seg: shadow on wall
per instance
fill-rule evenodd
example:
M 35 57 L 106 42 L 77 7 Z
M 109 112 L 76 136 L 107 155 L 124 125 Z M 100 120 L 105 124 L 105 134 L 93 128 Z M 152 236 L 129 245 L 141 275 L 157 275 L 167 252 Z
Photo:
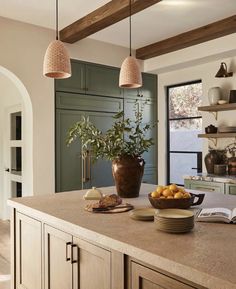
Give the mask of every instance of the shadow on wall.
M 7 206 L 7 199 L 14 196 L 12 193 L 13 184 L 12 179 L 13 180 L 11 171 L 10 172 L 6 171 L 7 168 L 11 168 L 13 160 L 10 147 L 19 145 L 19 142 L 17 143 L 10 142 L 10 127 L 9 112 L 12 108 L 17 106 L 21 109 L 22 121 L 22 139 L 21 143 L 22 147 L 21 152 L 22 170 L 21 176 L 17 178 L 22 182 L 22 196 L 27 196 L 32 195 L 33 189 L 33 153 L 32 155 L 33 147 L 33 119 L 31 99 L 24 85 L 18 77 L 10 71 L 0 65 L 0 219 L 9 219 L 9 210 Z

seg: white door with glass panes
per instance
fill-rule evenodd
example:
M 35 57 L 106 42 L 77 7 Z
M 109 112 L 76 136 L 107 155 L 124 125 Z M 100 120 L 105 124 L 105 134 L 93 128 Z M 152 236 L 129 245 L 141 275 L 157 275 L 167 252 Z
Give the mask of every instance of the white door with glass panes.
M 23 146 L 22 133 L 22 109 L 21 105 L 16 105 L 10 107 L 6 109 L 5 114 L 5 124 L 4 146 L 3 150 L 4 152 L 3 156 L 4 168 L 4 178 L 3 191 L 4 195 L 3 214 L 4 219 L 9 218 L 9 209 L 7 206 L 7 199 L 13 197 L 22 197 L 22 166 L 23 168 L 22 159 L 22 150 Z
M 198 136 L 202 131 L 202 117 L 198 109 L 202 102 L 202 82 L 200 81 L 191 82 L 167 87 L 167 113 L 168 117 L 167 128 L 167 148 L 168 152 L 167 157 L 167 183 L 175 183 L 179 185 L 184 185 L 184 175 L 195 175 L 202 172 L 202 140 Z

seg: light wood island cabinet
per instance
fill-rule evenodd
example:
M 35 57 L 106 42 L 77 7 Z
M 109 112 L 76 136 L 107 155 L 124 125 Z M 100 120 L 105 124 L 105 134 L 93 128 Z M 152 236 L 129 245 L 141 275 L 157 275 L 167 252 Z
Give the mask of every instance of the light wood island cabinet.
M 76 191 L 47 196 L 29 197 L 10 200 L 9 204 L 12 208 L 11 230 L 12 234 L 12 289 L 161 289 L 165 288 L 170 289 L 236 289 L 236 251 L 231 249 L 235 245 L 236 237 L 234 225 L 197 223 L 192 233 L 179 235 L 162 233 L 156 230 L 153 222 L 139 222 L 129 218 L 128 213 L 118 214 L 93 214 L 85 211 L 84 207 L 86 203 L 83 199 L 84 191 Z M 206 193 L 204 207 L 223 205 L 231 209 L 235 207 L 235 197 L 218 193 Z M 140 198 L 128 200 L 136 207 L 150 206 L 146 194 L 154 189 L 153 185 L 143 184 Z M 114 193 L 114 187 L 102 188 L 104 193 L 109 194 Z

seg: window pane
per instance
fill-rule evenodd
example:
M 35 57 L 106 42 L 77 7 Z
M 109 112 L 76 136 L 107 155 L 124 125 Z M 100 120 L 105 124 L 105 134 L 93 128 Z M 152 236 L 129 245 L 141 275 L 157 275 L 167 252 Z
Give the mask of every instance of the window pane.
M 170 126 L 170 151 L 202 151 L 202 139 L 198 138 L 197 134 L 201 133 L 202 129 L 202 120 L 203 119 L 199 118 L 198 119 L 176 120 L 171 121 L 169 122 Z
M 200 114 L 197 108 L 201 105 L 202 91 L 202 83 L 197 83 L 193 84 L 189 84 L 176 87 L 169 88 L 169 117 L 170 119 L 175 118 L 192 117 L 201 115 Z
M 184 184 L 184 181 L 183 176 L 186 175 L 194 175 L 196 174 L 196 170 L 191 169 L 197 167 L 197 154 L 193 154 L 187 153 L 189 154 L 179 153 L 170 153 L 170 183 L 174 183 L 182 185 Z

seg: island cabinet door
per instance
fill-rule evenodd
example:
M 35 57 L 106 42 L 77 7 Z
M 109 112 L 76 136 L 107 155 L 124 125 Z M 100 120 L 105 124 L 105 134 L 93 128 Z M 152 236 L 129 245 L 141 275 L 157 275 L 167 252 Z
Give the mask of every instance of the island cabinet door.
M 73 277 L 74 289 L 111 289 L 111 255 L 110 251 L 104 249 L 96 246 L 92 244 L 77 238 L 73 238 L 73 244 L 78 246 L 73 248 Z
M 15 289 L 42 289 L 42 259 L 41 255 L 42 249 L 42 233 L 41 222 L 31 218 L 19 213 L 16 214 L 15 243 L 15 271 Z
M 49 226 L 45 225 L 44 236 L 44 258 L 45 266 L 44 264 L 45 272 L 45 289 L 73 289 L 72 274 L 71 254 L 72 242 L 72 237 L 71 235 L 56 229 Z
M 165 288 L 172 289 L 191 289 L 196 288 L 181 282 L 177 280 L 160 273 L 151 269 L 141 265 L 134 262 L 131 262 L 132 271 L 131 272 L 132 276 L 131 277 L 131 288 L 134 289 L 161 289 Z

